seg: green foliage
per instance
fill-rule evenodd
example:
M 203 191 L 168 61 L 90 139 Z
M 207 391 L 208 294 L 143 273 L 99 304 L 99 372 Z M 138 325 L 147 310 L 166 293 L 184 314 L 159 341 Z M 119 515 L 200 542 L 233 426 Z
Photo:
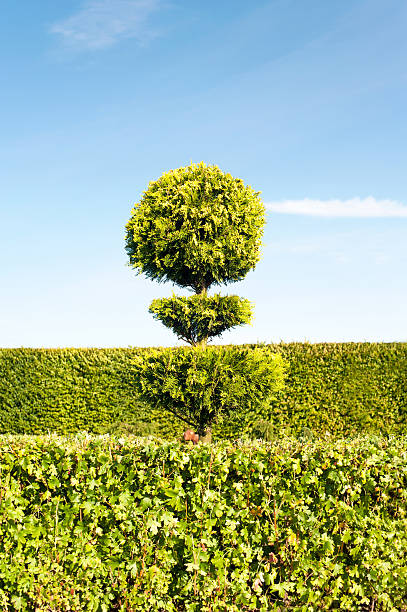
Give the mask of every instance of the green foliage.
M 202 436 L 212 424 L 221 421 L 233 412 L 241 417 L 246 413 L 254 414 L 261 411 L 276 393 L 283 388 L 284 376 L 284 364 L 280 356 L 272 353 L 268 347 L 260 346 L 255 348 L 241 347 L 210 347 L 205 350 L 195 348 L 157 349 L 137 355 L 134 360 L 135 370 L 135 384 L 140 396 L 156 408 L 163 408 L 196 429 Z
M 241 280 L 257 264 L 264 223 L 264 207 L 257 192 L 229 174 L 225 174 L 217 167 L 201 163 L 165 173 L 158 181 L 152 182 L 135 208 L 126 227 L 126 249 L 132 266 L 152 279 L 172 282 L 191 289 L 198 295 L 189 298 L 176 296 L 166 299 L 154 300 L 149 311 L 167 327 L 173 329 L 177 336 L 193 346 L 205 347 L 208 339 L 219 335 L 229 328 L 249 322 L 252 314 L 251 303 L 236 296 L 207 296 L 207 290 L 213 284 L 228 283 Z M 145 400 L 173 413 L 179 418 L 197 427 L 199 434 L 205 433 L 216 419 L 234 409 L 232 394 L 236 393 L 236 403 L 241 403 L 246 392 L 245 404 L 250 407 L 256 394 L 264 400 L 272 389 L 267 389 L 265 373 L 273 360 L 263 352 L 264 365 L 260 367 L 258 351 L 246 349 L 240 352 L 232 349 L 226 353 L 222 351 L 211 352 L 207 355 L 190 352 L 172 354 L 171 350 L 139 358 L 135 382 Z M 244 364 L 248 367 L 246 383 L 242 385 Z M 251 392 L 250 385 L 253 380 L 255 387 Z M 265 382 L 258 387 L 261 376 Z M 221 358 L 226 358 L 225 364 L 221 364 Z
M 300 437 L 307 428 L 315 435 L 322 435 L 327 432 L 336 437 L 360 432 L 379 433 L 407 433 L 407 343 L 367 343 L 319 344 L 292 343 L 271 345 L 270 350 L 281 355 L 288 366 L 285 387 L 268 406 L 264 406 L 262 415 L 245 413 L 244 424 L 241 415 L 232 415 L 214 427 L 214 437 L 238 437 L 243 434 L 269 437 L 285 430 Z M 162 436 L 172 438 L 180 436 L 184 426 L 182 422 L 159 409 L 155 409 L 142 402 L 135 391 L 133 359 L 136 355 L 149 353 L 149 349 L 0 349 L 0 431 L 13 433 L 70 432 L 85 430 L 96 432 L 113 431 L 127 431 L 144 432 L 142 424 L 154 423 Z M 267 428 L 260 429 L 252 424 L 260 418 L 267 422 Z
M 276 398 L 269 416 L 275 432 L 283 428 L 297 436 L 302 434 L 305 427 L 318 435 L 328 432 L 336 436 L 352 435 L 357 432 L 384 433 L 389 434 L 407 432 L 407 343 L 326 343 L 322 344 L 291 343 L 275 345 L 276 352 L 282 355 L 288 366 L 286 389 Z
M 115 421 L 105 428 L 107 433 L 118 436 L 127 435 L 131 435 L 141 437 L 160 436 L 161 434 L 159 423 L 155 422 L 156 421 L 141 420 L 135 415 L 130 415 L 124 420 Z
M 178 338 L 194 346 L 222 333 L 226 330 L 250 322 L 252 317 L 252 304 L 247 300 L 234 295 L 222 296 L 217 293 L 213 296 L 195 295 L 188 298 L 176 296 L 169 298 L 156 299 L 152 302 L 149 311 L 168 328 L 172 329 Z
M 281 438 L 269 444 L 218 445 L 190 447 L 129 438 L 93 437 L 81 435 L 75 438 L 0 437 L 0 536 L 3 548 L 0 557 L 0 610 L 19 610 L 132 612 L 225 612 L 258 611 L 313 612 L 339 610 L 346 612 L 404 612 L 407 588 L 407 438 L 358 438 L 329 443 L 325 440 L 310 443 Z
M 134 208 L 130 219 L 126 226 L 126 249 L 132 266 L 152 279 L 160 281 L 171 281 L 182 287 L 188 287 L 199 293 L 214 284 L 228 283 L 242 280 L 250 270 L 254 268 L 259 258 L 259 250 L 264 223 L 264 207 L 257 193 L 250 187 L 244 185 L 243 181 L 223 172 L 216 166 L 199 163 L 165 173 L 156 181 L 150 183 L 141 200 Z
M 179 436 L 182 430 L 182 423 L 173 418 L 170 423 L 162 411 L 155 411 L 142 402 L 135 392 L 131 363 L 134 356 L 145 349 L 0 349 L 0 431 L 14 433 L 40 433 L 49 431 L 64 433 L 88 430 L 96 433 L 129 431 L 135 433 L 150 433 L 151 425 L 165 437 Z

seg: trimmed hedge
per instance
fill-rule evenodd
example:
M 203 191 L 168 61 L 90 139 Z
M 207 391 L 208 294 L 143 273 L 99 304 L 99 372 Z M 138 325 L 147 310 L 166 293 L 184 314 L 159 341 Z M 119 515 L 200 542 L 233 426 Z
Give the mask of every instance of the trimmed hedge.
M 155 433 L 168 438 L 180 435 L 184 425 L 166 413 L 152 410 L 138 399 L 134 387 L 132 360 L 138 352 L 150 349 L 0 349 L 0 431 L 15 433 L 37 433 L 49 431 L 64 433 L 86 430 L 96 432 L 129 430 L 138 433 Z M 264 409 L 263 421 L 264 429 L 271 435 L 282 429 L 296 435 L 306 432 L 318 435 L 327 432 L 340 436 L 364 431 L 374 433 L 407 433 L 407 343 L 363 343 L 321 344 L 291 343 L 272 345 L 273 350 L 282 354 L 289 367 L 285 389 L 269 407 Z M 252 433 L 252 419 L 248 417 L 243 427 L 240 416 L 236 421 L 231 420 L 214 431 L 215 436 L 238 436 L 243 432 Z
M 317 435 L 326 432 L 339 436 L 352 435 L 360 432 L 379 433 L 407 433 L 407 343 L 329 343 L 323 344 L 292 343 L 275 345 L 275 349 L 282 354 L 289 366 L 289 370 L 285 390 L 273 404 L 272 421 L 275 430 L 284 426 L 288 432 L 298 435 L 309 429 Z
M 130 418 L 136 415 L 148 420 L 152 417 L 145 414 L 145 406 L 138 401 L 129 378 L 129 365 L 134 350 L 99 349 L 67 349 L 0 349 L 0 428 L 2 432 L 19 433 L 38 433 L 50 431 L 61 433 L 68 433 L 83 430 L 98 432 L 105 430 L 118 419 Z
M 138 398 L 134 386 L 131 362 L 137 352 L 149 349 L 85 349 L 68 348 L 64 349 L 0 349 L 0 432 L 37 434 L 49 431 L 64 434 L 87 430 L 96 433 L 108 432 L 113 428 L 138 434 L 157 433 L 160 428 L 164 436 L 173 437 L 181 431 L 182 425 L 156 410 L 152 410 Z
M 0 606 L 1 610 L 94 611 L 215 612 L 268 611 L 307 612 L 338 609 L 348 612 L 367 610 L 406 612 L 407 592 L 407 437 L 346 439 L 327 444 L 326 439 L 311 444 L 284 437 L 272 443 L 200 445 L 196 447 L 133 438 L 95 437 L 83 434 L 74 438 L 1 436 L 0 441 L 0 537 L 3 545 L 0 557 Z

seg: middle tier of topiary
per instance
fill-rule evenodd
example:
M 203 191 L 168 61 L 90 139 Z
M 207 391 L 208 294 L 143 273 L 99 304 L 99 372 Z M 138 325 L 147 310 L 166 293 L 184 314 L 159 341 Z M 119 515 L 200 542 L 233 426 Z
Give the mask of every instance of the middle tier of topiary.
M 248 300 L 235 296 L 206 295 L 212 285 L 226 284 L 242 280 L 257 264 L 265 220 L 265 209 L 258 192 L 215 166 L 199 163 L 165 173 L 156 181 L 150 183 L 126 226 L 126 248 L 132 268 L 160 282 L 169 281 L 195 292 L 194 296 L 158 299 L 151 303 L 150 312 L 181 339 L 196 348 L 181 352 L 169 350 L 141 356 L 135 363 L 137 386 L 143 397 L 155 405 L 174 413 L 190 425 L 194 426 L 205 440 L 210 440 L 211 423 L 241 406 L 268 401 L 282 386 L 284 371 L 282 361 L 265 349 L 236 348 L 219 351 L 196 352 L 206 348 L 207 341 L 229 329 L 250 322 L 252 317 L 252 306 Z
M 210 296 L 200 294 L 189 297 L 174 296 L 170 298 L 155 299 L 150 306 L 149 311 L 168 328 L 172 329 L 178 338 L 194 346 L 205 346 L 208 340 L 221 334 L 230 328 L 251 322 L 253 306 L 248 300 L 234 295 L 222 296 L 218 294 Z

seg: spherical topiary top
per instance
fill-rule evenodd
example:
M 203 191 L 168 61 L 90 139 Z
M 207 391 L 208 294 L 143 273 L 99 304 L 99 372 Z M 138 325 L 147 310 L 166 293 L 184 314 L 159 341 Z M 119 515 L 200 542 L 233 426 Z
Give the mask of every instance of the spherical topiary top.
M 196 293 L 205 292 L 210 285 L 240 281 L 258 262 L 264 223 L 265 210 L 258 193 L 249 186 L 244 185 L 243 181 L 221 171 L 218 167 L 199 163 L 165 173 L 158 180 L 150 183 L 141 200 L 134 208 L 130 219 L 126 226 L 126 249 L 133 267 L 153 279 L 160 281 L 171 281 L 182 287 L 192 288 Z

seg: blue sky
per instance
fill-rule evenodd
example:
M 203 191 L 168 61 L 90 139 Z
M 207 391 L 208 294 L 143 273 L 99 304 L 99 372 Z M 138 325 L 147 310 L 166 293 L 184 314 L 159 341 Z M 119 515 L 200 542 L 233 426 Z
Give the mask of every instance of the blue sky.
M 241 295 L 255 302 L 255 323 L 223 335 L 222 342 L 289 341 L 407 341 L 407 147 L 407 5 L 405 0 L 300 0 L 189 2 L 182 0 L 41 0 L 4 0 L 0 31 L 1 125 L 0 158 L 0 347 L 114 346 L 174 345 L 177 339 L 148 313 L 148 305 L 155 298 L 183 290 L 144 279 L 125 265 L 124 228 L 134 204 L 148 184 L 166 170 L 201 161 L 216 164 L 260 190 L 268 212 L 261 263 L 242 282 L 220 288 L 221 292 Z

